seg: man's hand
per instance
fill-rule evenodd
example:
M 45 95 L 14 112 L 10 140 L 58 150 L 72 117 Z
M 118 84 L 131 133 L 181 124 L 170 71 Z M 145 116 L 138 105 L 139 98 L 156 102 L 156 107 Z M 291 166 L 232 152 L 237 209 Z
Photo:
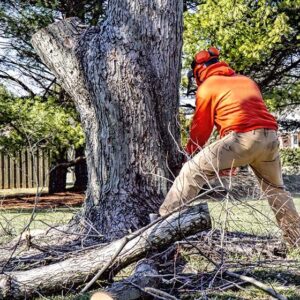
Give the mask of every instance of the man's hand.
M 219 171 L 219 175 L 222 176 L 226 177 L 235 176 L 238 174 L 239 169 L 236 167 L 230 169 L 226 169 Z

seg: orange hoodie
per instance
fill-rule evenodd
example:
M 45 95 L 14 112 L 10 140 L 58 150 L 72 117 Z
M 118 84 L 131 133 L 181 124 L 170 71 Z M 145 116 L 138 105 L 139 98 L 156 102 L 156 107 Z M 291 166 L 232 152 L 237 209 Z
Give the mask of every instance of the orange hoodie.
M 238 75 L 224 62 L 219 62 L 208 67 L 205 71 L 201 73 L 201 81 L 204 81 L 198 88 L 196 95 L 196 108 L 191 125 L 190 136 L 186 149 L 189 154 L 191 154 L 206 143 L 215 125 L 221 137 L 230 131 L 241 132 L 245 132 L 261 128 L 272 129 L 277 130 L 278 127 L 275 119 L 268 111 L 264 102 L 260 91 L 256 83 L 246 76 Z

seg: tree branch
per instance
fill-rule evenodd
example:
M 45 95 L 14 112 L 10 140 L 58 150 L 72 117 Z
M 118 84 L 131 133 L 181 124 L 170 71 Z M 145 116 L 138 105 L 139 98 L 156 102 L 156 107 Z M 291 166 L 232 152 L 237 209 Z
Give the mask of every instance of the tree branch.
M 55 165 L 51 170 L 52 171 L 58 168 L 68 168 L 74 166 L 79 163 L 85 161 L 86 161 L 86 157 L 82 156 L 80 156 L 78 157 L 73 160 Z
M 31 97 L 34 97 L 35 93 L 25 84 L 20 80 L 17 78 L 16 78 L 5 72 L 1 71 L 4 74 L 0 74 L 0 78 L 12 81 L 16 83 L 22 87 L 25 91 L 29 93 Z
M 82 36 L 87 26 L 81 24 L 79 18 L 70 18 L 50 25 L 46 28 L 39 31 L 32 36 L 32 43 L 34 47 L 41 59 L 51 71 L 53 71 L 57 79 L 61 82 L 64 89 L 74 100 L 86 105 L 90 102 L 90 97 L 86 85 L 85 77 L 83 74 L 83 69 L 75 53 L 78 47 L 78 41 Z

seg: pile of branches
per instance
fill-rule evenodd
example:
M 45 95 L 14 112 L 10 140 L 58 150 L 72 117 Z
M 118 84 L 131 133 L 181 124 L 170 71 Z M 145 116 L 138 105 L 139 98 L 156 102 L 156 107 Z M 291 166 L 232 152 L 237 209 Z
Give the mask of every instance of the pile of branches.
M 114 283 L 106 288 L 102 285 L 102 291 L 99 296 L 105 291 L 106 295 L 110 295 L 111 299 L 139 299 L 150 295 L 158 299 L 204 299 L 215 296 L 225 291 L 243 289 L 249 285 L 254 286 L 274 298 L 279 299 L 287 299 L 275 290 L 253 277 L 256 270 L 268 270 L 275 267 L 286 268 L 290 271 L 299 269 L 299 261 L 286 259 L 286 248 L 279 240 L 266 237 L 258 237 L 254 235 L 230 232 L 225 235 L 219 230 L 208 230 L 175 242 L 163 251 L 159 251 L 138 262 L 132 275 Z M 111 277 L 115 276 L 111 270 Z

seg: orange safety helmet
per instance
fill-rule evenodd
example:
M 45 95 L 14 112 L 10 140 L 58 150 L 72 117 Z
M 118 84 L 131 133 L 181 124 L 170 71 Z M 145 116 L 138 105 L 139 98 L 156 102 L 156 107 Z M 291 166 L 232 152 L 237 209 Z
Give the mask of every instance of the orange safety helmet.
M 207 67 L 219 61 L 219 57 L 218 59 L 220 53 L 218 49 L 214 47 L 211 47 L 207 50 L 203 50 L 199 52 L 195 55 L 194 59 L 191 65 L 195 79 L 196 79 L 197 85 L 201 85 L 200 75 Z

